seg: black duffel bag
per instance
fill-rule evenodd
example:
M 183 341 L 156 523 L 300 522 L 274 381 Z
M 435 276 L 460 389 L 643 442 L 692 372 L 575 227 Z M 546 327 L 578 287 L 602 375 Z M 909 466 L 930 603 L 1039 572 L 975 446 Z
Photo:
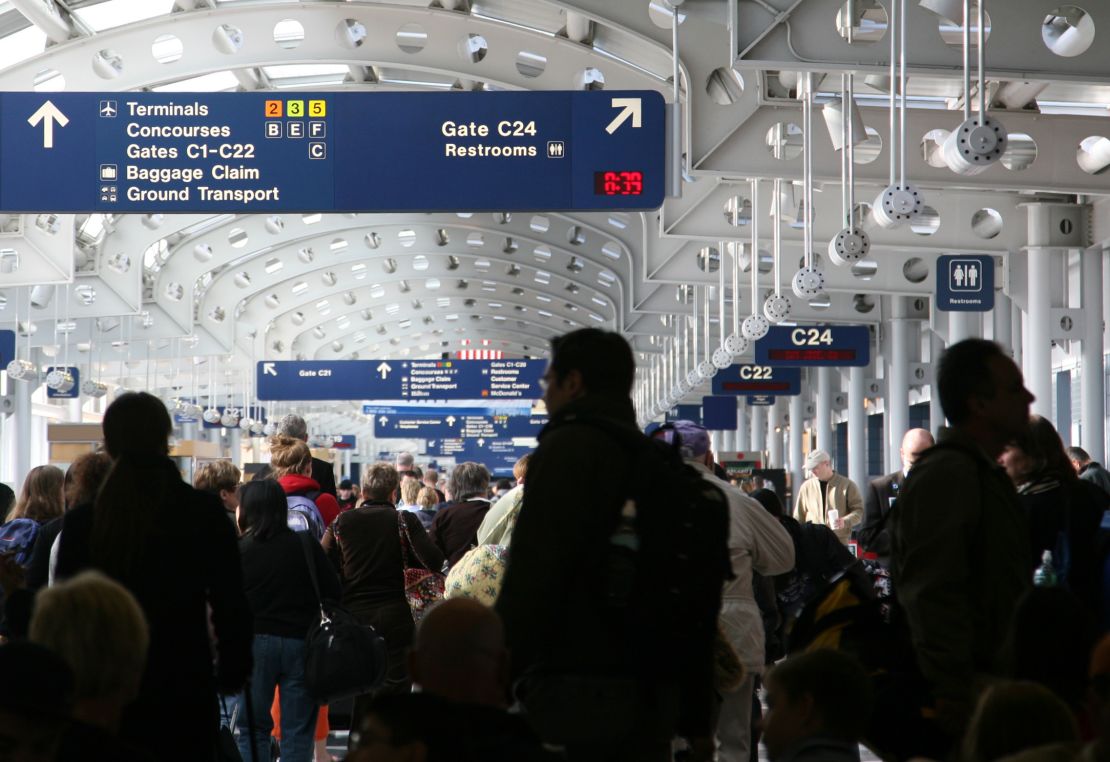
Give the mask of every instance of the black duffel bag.
M 320 621 L 311 627 L 306 638 L 306 656 L 305 679 L 307 690 L 321 704 L 370 692 L 382 684 L 386 676 L 388 658 L 385 640 L 372 626 L 362 624 L 350 613 L 338 605 L 323 602 L 320 595 L 315 563 L 308 542 L 314 541 L 306 534 L 301 532 L 300 537 L 311 579 L 320 608 Z

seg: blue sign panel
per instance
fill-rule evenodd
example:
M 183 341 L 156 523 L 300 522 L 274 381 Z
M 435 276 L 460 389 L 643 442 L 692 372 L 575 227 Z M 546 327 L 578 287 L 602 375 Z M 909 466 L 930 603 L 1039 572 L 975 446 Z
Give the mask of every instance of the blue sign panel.
M 0 370 L 6 369 L 7 364 L 15 359 L 15 332 L 11 330 L 0 330 Z
M 995 266 L 994 257 L 987 255 L 944 255 L 937 258 L 936 275 L 936 306 L 938 310 L 949 311 L 965 311 L 984 312 L 992 310 L 994 306 L 994 276 Z
M 856 325 L 846 326 L 819 325 L 815 326 L 772 326 L 765 337 L 756 341 L 754 349 L 754 360 L 757 365 L 863 367 L 870 364 L 871 333 L 869 327 Z
M 7 212 L 91 212 L 114 213 L 214 212 L 239 214 L 278 211 L 358 212 L 468 210 L 472 211 L 658 209 L 664 197 L 665 110 L 663 97 L 655 91 L 596 91 L 445 93 L 397 92 L 193 93 L 113 92 L 0 93 L 0 210 Z
M 737 405 L 735 396 L 707 396 L 703 397 L 701 409 L 702 413 L 702 425 L 709 430 L 732 431 L 737 428 Z
M 686 420 L 701 424 L 701 409 L 700 405 L 692 404 L 684 405 L 680 404 L 675 407 L 666 413 L 664 420 L 668 422 L 680 420 Z
M 773 406 L 775 402 L 775 397 L 767 395 L 749 395 L 746 400 L 748 406 Z
M 712 381 L 712 391 L 714 395 L 741 395 L 757 393 L 785 396 L 795 396 L 801 394 L 801 369 L 797 367 L 745 364 L 736 364 L 718 372 Z
M 46 396 L 50 399 L 78 399 L 80 396 L 80 376 L 78 367 L 68 366 L 47 367 L 47 381 L 51 380 L 49 374 L 55 370 L 62 371 L 68 371 L 72 377 L 72 385 L 64 391 L 53 389 L 48 386 L 46 388 Z
M 548 420 L 546 416 L 531 416 L 524 408 L 516 414 L 492 413 L 479 409 L 458 409 L 424 408 L 410 411 L 392 413 L 380 412 L 373 415 L 376 437 L 381 438 L 467 439 L 509 437 L 536 437 Z
M 293 401 L 373 399 L 408 400 L 503 399 L 539 399 L 542 395 L 540 384 L 547 363 L 543 360 L 414 360 L 398 361 L 349 360 L 345 361 L 262 361 L 257 364 L 257 399 Z

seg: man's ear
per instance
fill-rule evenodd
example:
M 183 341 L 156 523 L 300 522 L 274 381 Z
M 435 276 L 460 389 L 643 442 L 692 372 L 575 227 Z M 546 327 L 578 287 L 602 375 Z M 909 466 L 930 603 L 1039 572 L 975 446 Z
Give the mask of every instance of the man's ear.
M 562 386 L 571 397 L 576 397 L 585 395 L 586 391 L 581 373 L 578 369 L 570 369 L 564 376 L 562 380 Z
M 812 733 L 819 731 L 823 726 L 823 718 L 812 693 L 804 692 L 796 700 L 796 704 L 799 716 L 801 717 L 806 731 Z

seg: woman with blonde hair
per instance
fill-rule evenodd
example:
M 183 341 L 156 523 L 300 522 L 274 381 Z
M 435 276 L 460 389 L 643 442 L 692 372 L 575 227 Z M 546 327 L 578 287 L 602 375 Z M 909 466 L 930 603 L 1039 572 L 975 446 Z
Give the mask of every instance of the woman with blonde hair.
M 310 531 L 317 540 L 321 539 L 325 530 L 341 512 L 336 498 L 322 490 L 320 484 L 312 478 L 312 455 L 305 441 L 280 434 L 270 439 L 272 478 L 277 480 L 286 494 L 289 510 L 290 526 L 300 531 Z M 311 512 L 315 508 L 316 516 Z

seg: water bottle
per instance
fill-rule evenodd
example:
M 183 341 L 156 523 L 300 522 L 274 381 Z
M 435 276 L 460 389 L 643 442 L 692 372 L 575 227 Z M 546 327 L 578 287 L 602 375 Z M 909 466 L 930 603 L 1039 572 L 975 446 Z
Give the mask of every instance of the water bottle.
M 1042 564 L 1035 569 L 1033 577 L 1033 584 L 1038 587 L 1053 587 L 1057 585 L 1057 576 L 1056 571 L 1053 565 L 1053 560 L 1051 551 L 1045 550 L 1042 555 Z

